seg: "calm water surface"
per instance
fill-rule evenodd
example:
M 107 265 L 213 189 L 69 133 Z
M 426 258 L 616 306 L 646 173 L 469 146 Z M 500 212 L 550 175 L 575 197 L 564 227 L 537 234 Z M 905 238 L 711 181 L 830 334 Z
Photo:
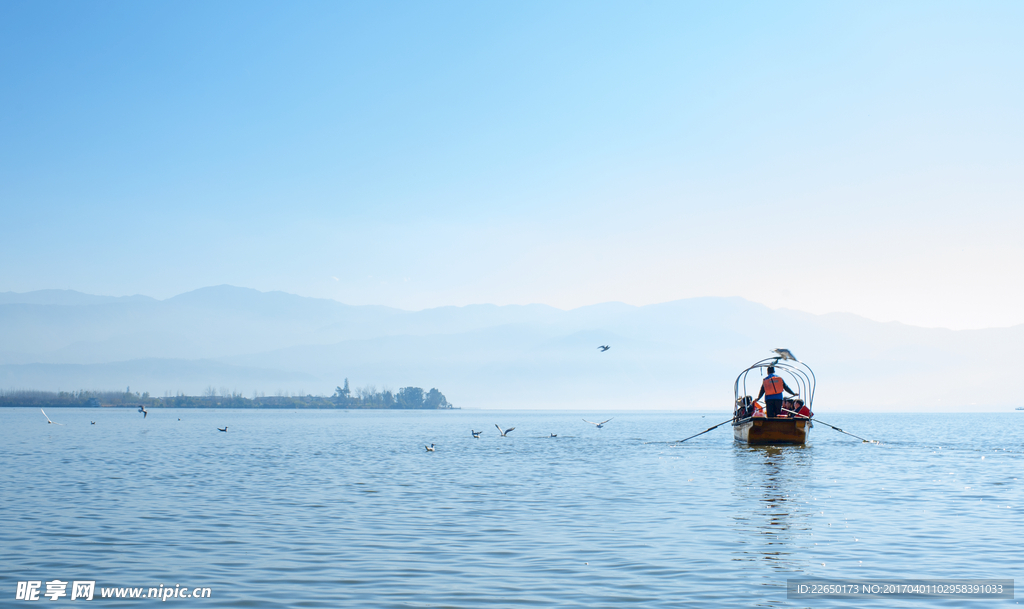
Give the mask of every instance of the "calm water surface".
M 65 426 L 48 425 L 37 409 L 0 409 L 0 606 L 34 606 L 14 599 L 17 580 L 96 579 L 98 587 L 171 585 L 211 587 L 211 599 L 168 600 L 171 605 L 205 607 L 474 607 L 1017 606 L 1020 601 L 787 601 L 786 578 L 1012 578 L 1024 583 L 1023 413 L 967 415 L 830 415 L 823 419 L 862 436 L 881 439 L 882 445 L 864 444 L 818 424 L 805 447 L 751 448 L 733 444 L 728 425 L 679 446 L 659 442 L 686 437 L 729 417 L 720 413 L 582 413 L 587 419 L 615 417 L 603 430 L 581 422 L 581 413 L 479 411 L 428 412 L 243 410 L 152 410 L 147 418 L 127 409 L 54 409 L 47 414 Z M 517 428 L 507 439 L 498 436 L 494 423 Z M 485 430 L 482 439 L 472 439 L 470 429 Z M 92 606 L 127 604 L 96 600 Z M 436 442 L 435 454 L 422 447 Z

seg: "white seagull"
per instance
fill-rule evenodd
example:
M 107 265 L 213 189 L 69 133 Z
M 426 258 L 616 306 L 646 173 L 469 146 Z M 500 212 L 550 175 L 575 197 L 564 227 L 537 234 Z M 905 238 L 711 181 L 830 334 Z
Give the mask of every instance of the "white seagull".
M 44 410 L 42 408 L 41 411 L 47 419 L 49 425 L 50 424 L 64 425 L 65 424 L 57 423 L 56 423 L 49 419 Z
M 139 413 L 143 413 L 145 419 L 148 415 L 148 412 L 145 407 L 145 405 L 140 405 L 138 411 Z
M 796 357 L 792 353 L 789 349 L 781 348 L 773 349 L 773 352 L 780 356 L 781 359 L 786 360 L 793 360 L 798 361 Z
M 433 443 L 428 446 L 425 446 L 426 451 L 429 452 L 435 452 L 435 443 L 434 445 Z
M 513 427 L 503 431 L 501 427 L 497 424 L 494 425 L 498 428 L 498 429 L 501 436 L 503 437 L 507 437 L 507 433 L 509 433 L 515 429 L 515 427 Z
M 482 431 L 476 431 L 471 429 L 472 438 L 473 437 L 479 439 L 481 434 L 482 434 Z
M 585 419 L 582 419 L 586 422 L 596 426 L 598 429 L 603 428 L 603 426 L 607 423 L 612 420 L 611 417 L 610 419 L 603 421 L 599 423 L 589 421 Z

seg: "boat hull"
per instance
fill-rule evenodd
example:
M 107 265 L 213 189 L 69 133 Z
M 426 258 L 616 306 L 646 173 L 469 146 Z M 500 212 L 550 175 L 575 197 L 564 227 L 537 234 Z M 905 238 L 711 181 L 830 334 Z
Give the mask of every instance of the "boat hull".
M 752 417 L 733 423 L 734 437 L 735 441 L 752 445 L 791 444 L 804 444 L 807 440 L 812 422 L 806 419 L 782 418 Z

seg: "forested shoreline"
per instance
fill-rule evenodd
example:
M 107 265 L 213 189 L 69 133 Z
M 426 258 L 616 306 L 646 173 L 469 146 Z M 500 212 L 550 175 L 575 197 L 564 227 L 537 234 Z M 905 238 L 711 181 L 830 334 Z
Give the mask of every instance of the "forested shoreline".
M 396 393 L 388 389 L 378 390 L 372 386 L 350 390 L 347 378 L 344 385 L 337 387 L 333 396 L 291 395 L 283 394 L 268 396 L 255 392 L 249 398 L 238 392 L 210 388 L 201 396 L 177 395 L 160 397 L 152 396 L 147 392 L 131 392 L 129 388 L 122 392 L 110 391 L 86 391 L 55 392 L 26 390 L 0 390 L 0 407 L 85 407 L 102 408 L 106 407 L 187 408 L 272 408 L 313 409 L 404 409 L 433 410 L 454 408 L 436 387 L 426 391 L 418 387 L 402 387 Z

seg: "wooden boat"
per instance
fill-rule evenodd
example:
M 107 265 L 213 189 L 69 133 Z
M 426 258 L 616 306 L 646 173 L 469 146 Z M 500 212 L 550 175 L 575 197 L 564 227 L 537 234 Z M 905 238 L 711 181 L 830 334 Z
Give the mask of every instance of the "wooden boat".
M 733 422 L 734 438 L 738 442 L 754 445 L 792 444 L 804 444 L 807 440 L 808 435 L 813 423 L 807 419 L 802 420 L 793 418 L 762 417 L 764 418 L 749 418 L 743 421 Z
M 740 373 L 734 385 L 734 417 L 732 423 L 735 441 L 751 445 L 794 444 L 805 444 L 813 424 L 813 413 L 812 409 L 816 380 L 810 367 L 796 359 L 788 349 L 775 349 L 776 356 L 760 360 Z M 757 381 L 755 386 L 760 389 L 760 381 L 768 367 L 773 367 L 777 375 L 783 377 L 787 384 L 797 392 L 798 397 L 784 399 L 781 416 L 767 417 L 763 405 L 755 401 L 747 390 L 748 376 L 750 381 Z M 758 371 L 757 375 L 750 375 L 754 371 Z

